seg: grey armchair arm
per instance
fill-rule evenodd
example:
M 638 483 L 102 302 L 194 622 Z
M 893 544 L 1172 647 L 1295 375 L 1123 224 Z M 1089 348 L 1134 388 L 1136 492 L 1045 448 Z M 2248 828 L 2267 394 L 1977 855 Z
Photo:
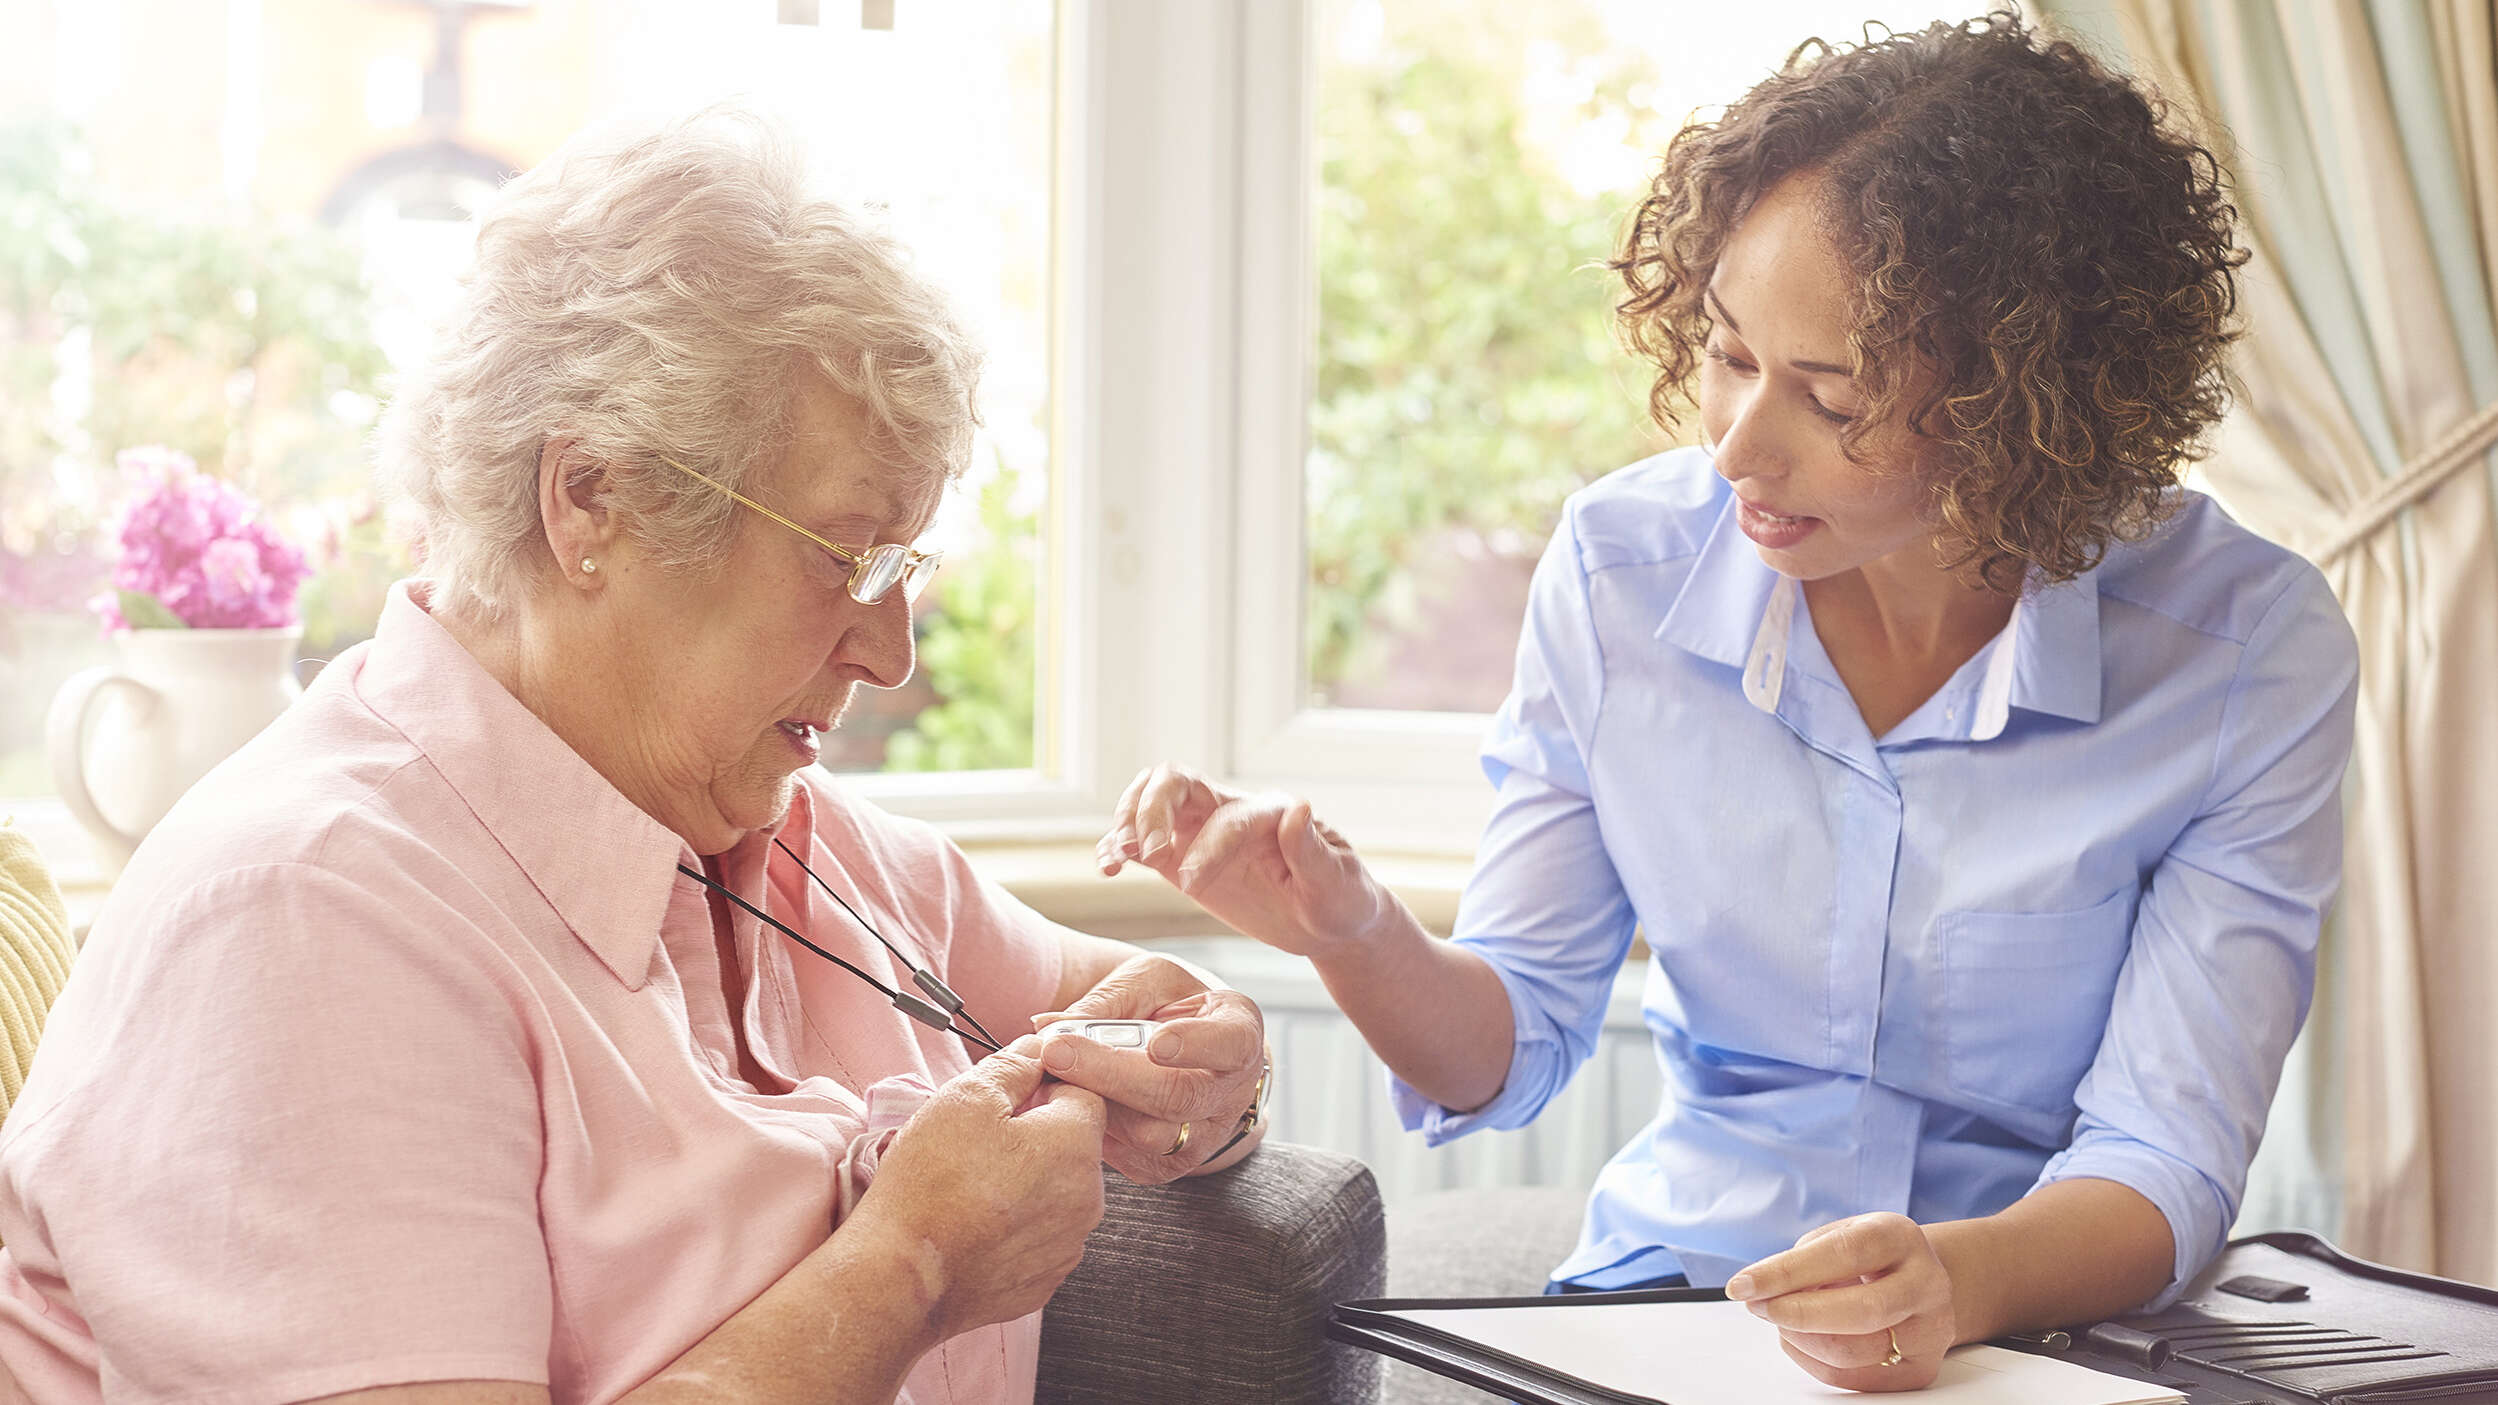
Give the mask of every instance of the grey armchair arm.
M 1088 1243 L 1083 1263 L 1054 1296 L 1043 1317 L 1037 1397 L 1044 1405 L 1152 1405 L 1205 1401 L 1212 1405 L 1373 1405 L 1379 1390 L 1379 1357 L 1324 1338 L 1328 1312 L 1339 1301 L 1380 1295 L 1384 1284 L 1384 1227 L 1378 1191 L 1366 1166 L 1336 1153 L 1272 1141 L 1228 1171 L 1147 1189 L 1110 1174 L 1105 1219 Z

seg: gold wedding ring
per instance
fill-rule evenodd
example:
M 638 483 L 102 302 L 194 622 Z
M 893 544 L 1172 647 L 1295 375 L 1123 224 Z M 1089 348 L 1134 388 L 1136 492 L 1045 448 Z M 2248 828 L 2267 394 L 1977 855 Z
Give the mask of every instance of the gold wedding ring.
M 1166 1157 L 1177 1155 L 1184 1149 L 1190 1140 L 1192 1125 L 1189 1121 L 1184 1121 L 1176 1138 L 1171 1145 L 1162 1155 Z
M 1891 1367 L 1900 1364 L 1904 1357 L 1894 1329 L 1886 1329 L 1890 1349 L 1886 1357 L 1877 1364 L 1882 1367 Z M 1185 1134 L 1181 1140 L 1185 1141 Z

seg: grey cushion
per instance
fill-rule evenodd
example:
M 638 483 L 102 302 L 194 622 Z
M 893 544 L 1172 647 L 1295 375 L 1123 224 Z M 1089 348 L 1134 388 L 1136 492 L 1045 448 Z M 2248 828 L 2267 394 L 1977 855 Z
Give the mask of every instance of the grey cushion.
M 1379 1296 L 1384 1288 L 1384 1231 L 1378 1191 L 1366 1166 L 1340 1154 L 1272 1141 L 1228 1171 L 1146 1189 L 1109 1174 L 1105 1220 L 1089 1242 L 1083 1262 L 1050 1302 L 1043 1319 L 1037 1401 L 1117 1403 L 1208 1402 L 1212 1405 L 1369 1405 L 1378 1398 L 1379 1357 L 1325 1340 L 1327 1313 L 1339 1301 Z
M 1585 1194 L 1573 1189 L 1512 1187 L 1438 1192 L 1402 1201 L 1388 1217 L 1389 1294 L 1393 1297 L 1529 1296 L 1541 1293 L 1550 1273 L 1575 1247 L 1585 1206 Z M 1387 1369 L 1382 1405 L 1477 1405 L 1500 1398 L 1401 1362 L 1390 1362 Z

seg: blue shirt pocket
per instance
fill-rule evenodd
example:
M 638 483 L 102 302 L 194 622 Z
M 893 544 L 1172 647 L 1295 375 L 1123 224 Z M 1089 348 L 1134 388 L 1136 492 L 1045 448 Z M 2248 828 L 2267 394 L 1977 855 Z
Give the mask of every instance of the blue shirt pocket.
M 2069 1119 L 2076 1087 L 2096 1056 L 2108 1026 L 2118 976 L 2129 948 L 2136 892 L 2127 888 L 2086 909 L 2042 913 L 1956 912 L 1936 919 L 1936 964 L 1931 1013 L 1939 1031 L 1943 1082 L 1956 1093 L 1975 1102 Z

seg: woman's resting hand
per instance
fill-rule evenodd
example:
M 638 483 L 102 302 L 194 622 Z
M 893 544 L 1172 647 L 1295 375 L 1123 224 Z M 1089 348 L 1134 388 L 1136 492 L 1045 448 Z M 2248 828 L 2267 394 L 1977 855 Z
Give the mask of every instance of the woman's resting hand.
M 1280 794 L 1247 795 L 1219 786 L 1182 767 L 1162 764 L 1139 774 L 1122 795 L 1108 832 L 1096 847 L 1102 873 L 1114 874 L 1127 862 L 1139 862 L 1166 878 L 1216 918 L 1246 935 L 1289 952 L 1322 959 L 1336 945 L 1356 940 L 1396 910 L 1395 900 L 1371 875 L 1345 840 L 1313 816 L 1308 804 Z
M 922 1300 L 938 1339 L 1037 1311 L 1078 1264 L 1085 1240 L 1102 1216 L 1103 1101 L 1094 1093 L 1044 1077 L 1037 1037 L 1024 1037 L 938 1089 L 884 1151 L 873 1183 L 840 1233 L 884 1234 L 917 1269 Z
M 1234 990 L 1210 988 L 1183 965 L 1161 956 L 1145 955 L 1126 960 L 1064 1012 L 1042 1015 L 1044 1062 L 1052 1076 L 1094 1091 L 1110 1104 L 1102 1157 L 1133 1182 L 1162 1184 L 1198 1169 L 1223 1147 L 1254 1100 L 1264 1061 L 1263 1016 L 1254 1001 Z M 1074 1019 L 1147 1019 L 1162 1023 L 1147 1048 L 1114 1048 L 1071 1033 L 1050 1034 L 1051 1025 Z M 1184 1123 L 1190 1128 L 1186 1144 L 1172 1152 Z
M 1834 1222 L 1806 1233 L 1794 1248 L 1751 1265 L 1728 1282 L 1727 1294 L 1779 1328 L 1785 1352 L 1814 1377 L 1828 1384 L 1856 1391 L 1919 1390 L 1935 1381 L 1945 1355 L 1957 1341 L 1952 1278 L 1921 1225 L 1899 1214 L 1875 1213 Z M 1895 1343 L 1900 1360 L 1883 1366 Z

